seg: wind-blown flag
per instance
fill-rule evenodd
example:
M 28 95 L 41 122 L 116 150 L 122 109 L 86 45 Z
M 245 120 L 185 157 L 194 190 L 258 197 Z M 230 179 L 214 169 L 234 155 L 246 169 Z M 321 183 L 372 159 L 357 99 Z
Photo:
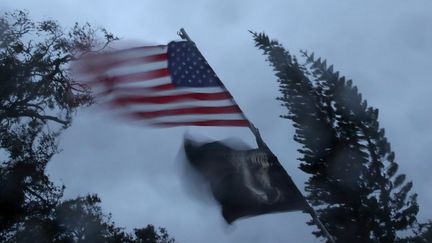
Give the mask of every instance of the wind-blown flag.
M 208 126 L 248 126 L 249 123 L 229 92 L 201 54 L 193 42 L 189 41 L 172 41 L 168 45 L 148 46 L 127 49 L 89 58 L 81 64 L 83 72 L 86 76 L 90 76 L 89 84 L 96 90 L 100 90 L 97 96 L 104 99 L 111 108 L 119 108 L 122 114 L 150 125 L 161 126 L 180 126 L 185 125 Z
M 222 215 L 229 224 L 239 218 L 271 213 L 302 210 L 307 211 L 309 207 L 306 201 L 299 191 L 290 177 L 281 165 L 275 156 L 262 141 L 258 141 L 259 149 L 240 150 L 235 149 L 220 141 L 205 143 L 199 143 L 189 139 L 185 139 L 184 146 L 185 155 L 189 162 L 204 178 L 209 184 L 213 195 L 220 204 L 222 209 Z

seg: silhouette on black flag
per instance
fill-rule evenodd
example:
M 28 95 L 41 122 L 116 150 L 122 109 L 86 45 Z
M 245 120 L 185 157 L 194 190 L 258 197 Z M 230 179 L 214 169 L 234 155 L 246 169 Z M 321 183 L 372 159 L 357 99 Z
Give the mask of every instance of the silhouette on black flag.
M 208 181 L 215 199 L 221 204 L 223 217 L 229 224 L 239 218 L 269 213 L 289 211 L 304 210 L 308 209 L 307 203 L 287 173 L 280 164 L 275 156 L 264 143 L 256 129 L 255 133 L 259 149 L 238 150 L 220 141 L 205 143 L 199 143 L 189 139 L 185 139 L 184 146 L 186 156 L 189 161 Z

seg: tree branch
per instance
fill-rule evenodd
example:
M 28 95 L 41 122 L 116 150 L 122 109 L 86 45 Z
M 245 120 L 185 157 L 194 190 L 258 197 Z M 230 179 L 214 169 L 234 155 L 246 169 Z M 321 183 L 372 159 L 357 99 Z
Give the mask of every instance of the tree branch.
M 65 126 L 69 125 L 69 121 L 60 119 L 60 118 L 54 116 L 46 115 L 42 115 L 32 110 L 27 110 L 23 111 L 18 111 L 14 113 L 10 113 L 1 117 L 0 116 L 1 120 L 2 120 L 9 117 L 9 118 L 13 118 L 26 117 L 36 118 L 43 121 L 49 120 L 52 121 L 59 123 Z

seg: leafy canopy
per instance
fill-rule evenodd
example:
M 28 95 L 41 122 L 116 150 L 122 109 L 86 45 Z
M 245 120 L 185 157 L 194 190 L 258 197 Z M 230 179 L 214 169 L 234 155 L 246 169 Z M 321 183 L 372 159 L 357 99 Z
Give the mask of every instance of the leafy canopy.
M 109 216 L 103 214 L 100 205 L 100 200 L 95 194 L 68 200 L 62 200 L 64 186 L 55 186 L 45 172 L 46 166 L 54 154 L 58 152 L 57 139 L 61 132 L 71 125 L 72 115 L 78 108 L 92 104 L 92 97 L 88 88 L 74 81 L 70 71 L 70 62 L 90 52 L 102 50 L 116 38 L 104 29 L 94 29 L 88 24 L 83 25 L 75 24 L 70 30 L 65 30 L 56 22 L 51 20 L 35 22 L 30 19 L 27 12 L 19 11 L 0 16 L 0 191 L 0 242 L 140 242 L 173 243 L 175 239 L 171 239 L 164 228 L 157 230 L 151 225 L 141 229 L 135 229 L 135 235 L 127 233 L 114 225 Z

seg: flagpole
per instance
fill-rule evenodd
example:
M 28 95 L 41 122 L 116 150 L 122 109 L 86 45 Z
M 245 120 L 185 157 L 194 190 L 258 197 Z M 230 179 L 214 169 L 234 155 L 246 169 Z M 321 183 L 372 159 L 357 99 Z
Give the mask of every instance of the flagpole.
M 185 28 L 181 28 L 178 33 L 178 34 L 181 38 L 191 42 L 193 42 L 189 36 L 184 29 Z
M 290 176 L 288 175 L 295 189 L 299 195 L 301 195 L 307 207 L 306 212 L 308 212 L 311 216 L 317 226 L 322 230 L 324 234 L 330 242 L 331 243 L 335 243 L 334 239 L 333 238 L 319 218 L 316 212 L 312 207 L 307 201 Z M 256 138 L 257 142 L 260 141 L 260 143 L 264 145 L 266 149 L 267 149 L 273 154 L 266 144 L 264 142 L 260 134 L 258 129 L 250 122 L 249 123 L 249 128 Z
M 334 239 L 333 238 L 328 231 L 324 225 L 320 220 L 316 212 L 310 205 L 302 194 L 301 192 L 292 180 L 290 176 L 288 175 L 292 182 L 294 186 L 294 187 L 302 197 L 304 199 L 306 206 L 307 204 L 307 210 L 305 210 L 309 213 L 316 224 L 323 232 L 325 236 L 326 236 L 330 243 L 335 243 Z M 261 137 L 257 128 L 249 121 L 249 126 L 248 126 L 250 130 L 254 135 L 256 137 L 257 141 L 261 141 L 265 146 L 271 152 L 270 150 L 265 144 Z M 181 28 L 178 32 L 177 34 L 183 39 L 188 41 L 193 42 L 192 40 L 183 28 Z

